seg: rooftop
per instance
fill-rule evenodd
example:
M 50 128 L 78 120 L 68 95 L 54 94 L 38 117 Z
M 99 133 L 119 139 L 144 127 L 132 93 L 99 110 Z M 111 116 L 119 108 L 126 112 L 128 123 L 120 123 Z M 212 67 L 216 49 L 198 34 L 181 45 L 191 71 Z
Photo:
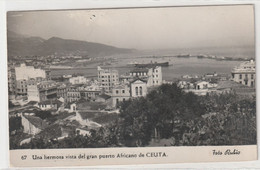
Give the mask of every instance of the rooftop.
M 96 96 L 102 98 L 106 100 L 110 98 L 111 98 L 111 96 L 104 94 L 100 94 L 102 95 Z
M 150 70 L 147 68 L 135 68 L 131 71 L 129 72 L 134 73 L 140 73 L 147 72 Z
M 139 78 L 138 76 L 137 78 L 130 82 L 131 83 L 133 83 L 139 80 L 146 83 L 147 81 L 147 80 Z
M 36 127 L 40 129 L 43 129 L 47 127 L 48 125 L 45 121 L 38 117 L 30 115 L 23 115 L 28 121 Z

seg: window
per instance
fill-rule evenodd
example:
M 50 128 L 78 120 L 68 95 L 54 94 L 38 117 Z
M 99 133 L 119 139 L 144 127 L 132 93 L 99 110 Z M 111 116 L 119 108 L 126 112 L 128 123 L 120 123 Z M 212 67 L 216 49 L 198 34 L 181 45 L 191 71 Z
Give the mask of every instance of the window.
M 120 93 L 118 92 L 120 91 L 116 90 L 116 94 Z
M 239 79 L 242 79 L 242 74 L 240 74 L 239 77 Z
M 125 101 L 125 98 L 123 98 L 123 101 Z
M 251 81 L 251 87 L 255 86 L 254 85 L 254 81 Z
M 254 79 L 254 75 L 252 73 L 251 75 L 251 79 Z
M 140 94 L 142 97 L 142 87 L 140 85 L 139 90 L 140 90 Z
M 125 93 L 125 90 L 122 90 L 122 93 Z
M 120 103 L 119 102 L 119 99 L 117 97 L 116 99 L 116 104 Z
M 248 81 L 245 81 L 245 85 L 248 85 Z
M 158 77 L 158 75 L 155 76 Z
M 135 87 L 136 95 L 137 97 L 138 95 L 138 87 Z

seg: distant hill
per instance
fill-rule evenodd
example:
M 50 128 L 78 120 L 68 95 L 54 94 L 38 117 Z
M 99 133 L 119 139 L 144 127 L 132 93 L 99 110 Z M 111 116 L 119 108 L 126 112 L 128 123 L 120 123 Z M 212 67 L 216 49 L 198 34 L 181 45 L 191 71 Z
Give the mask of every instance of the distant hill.
M 47 40 L 40 37 L 32 37 L 24 35 L 21 35 L 11 31 L 7 31 L 8 56 L 32 56 L 37 55 L 41 56 L 48 55 L 80 55 L 93 57 L 98 56 L 103 56 L 124 53 L 128 53 L 134 50 L 132 49 L 119 48 L 98 43 L 89 42 L 85 41 L 74 40 L 58 38 L 59 37 L 53 37 Z

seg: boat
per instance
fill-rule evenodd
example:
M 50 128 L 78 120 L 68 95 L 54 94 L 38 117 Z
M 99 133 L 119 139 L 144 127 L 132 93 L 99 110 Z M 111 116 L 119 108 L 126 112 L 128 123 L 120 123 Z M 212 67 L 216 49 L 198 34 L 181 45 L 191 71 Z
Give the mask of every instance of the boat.
M 169 62 L 163 62 L 159 63 L 155 62 L 153 63 L 152 61 L 151 63 L 141 64 L 136 64 L 133 66 L 138 67 L 152 67 L 156 66 L 167 67 L 169 66 Z
M 182 55 L 177 55 L 177 58 L 188 58 L 192 56 L 189 54 L 180 54 Z

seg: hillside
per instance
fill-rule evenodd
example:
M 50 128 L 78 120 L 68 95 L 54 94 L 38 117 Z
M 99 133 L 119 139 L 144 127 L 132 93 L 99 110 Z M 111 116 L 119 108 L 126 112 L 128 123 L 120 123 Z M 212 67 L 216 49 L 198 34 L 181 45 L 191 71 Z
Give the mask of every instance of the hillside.
M 103 44 L 84 41 L 65 39 L 55 37 L 49 38 L 51 39 L 46 40 L 40 37 L 32 37 L 21 35 L 11 31 L 7 32 L 8 41 L 7 39 L 8 47 L 8 56 L 32 56 L 37 55 L 41 56 L 50 55 L 82 55 L 86 56 L 87 55 L 92 57 L 99 56 L 103 56 L 122 53 L 127 53 L 132 51 L 132 49 L 127 49 L 110 46 Z

